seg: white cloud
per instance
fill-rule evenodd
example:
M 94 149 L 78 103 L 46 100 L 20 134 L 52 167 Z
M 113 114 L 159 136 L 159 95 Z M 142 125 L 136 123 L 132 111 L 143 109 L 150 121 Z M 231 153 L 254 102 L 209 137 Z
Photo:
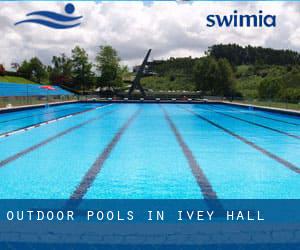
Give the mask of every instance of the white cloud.
M 300 50 L 299 19 L 299 3 L 293 3 L 268 2 L 264 3 L 196 2 L 181 5 L 174 2 L 152 2 L 147 4 L 140 2 L 77 2 L 75 15 L 84 15 L 81 27 L 67 30 L 55 30 L 32 24 L 14 26 L 15 22 L 24 19 L 27 13 L 36 10 L 49 10 L 63 13 L 65 3 L 39 2 L 0 2 L 0 31 L 2 35 L 0 42 L 0 63 L 4 63 L 7 68 L 11 62 L 19 62 L 34 56 L 40 57 L 44 63 L 50 63 L 52 55 L 63 53 L 70 55 L 71 50 L 75 45 L 79 45 L 87 50 L 91 58 L 94 59 L 98 45 L 109 44 L 116 48 L 124 62 L 132 65 L 140 62 L 148 48 L 153 48 L 152 58 L 157 59 L 166 58 L 172 56 L 199 56 L 203 55 L 208 46 L 218 43 L 238 43 L 244 45 L 250 44 L 252 45 Z M 206 15 L 211 14 L 232 14 L 233 10 L 237 10 L 241 13 L 257 13 L 260 9 L 266 14 L 277 14 L 277 28 L 206 28 Z

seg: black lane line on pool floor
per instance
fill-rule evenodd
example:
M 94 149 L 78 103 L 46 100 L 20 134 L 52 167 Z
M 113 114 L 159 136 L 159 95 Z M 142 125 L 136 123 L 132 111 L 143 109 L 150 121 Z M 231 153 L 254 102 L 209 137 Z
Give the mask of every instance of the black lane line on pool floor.
M 224 113 L 223 112 L 214 110 L 206 107 L 205 109 L 216 113 L 234 119 L 250 124 L 267 129 L 271 131 L 279 133 L 290 137 L 296 139 L 300 140 L 300 136 L 295 135 L 281 130 L 277 129 L 261 124 L 254 122 L 241 118 L 228 114 Z
M 80 128 L 90 123 L 100 119 L 107 115 L 111 114 L 112 113 L 116 111 L 114 110 L 112 111 L 108 111 L 96 117 L 90 119 L 84 122 L 65 130 L 53 136 L 52 136 L 45 140 L 28 148 L 21 151 L 1 161 L 0 162 L 0 168 L 1 168 L 10 163 L 39 148 L 67 134 L 71 133 L 71 132 Z
M 300 124 L 296 123 L 289 122 L 274 118 L 271 118 L 263 115 L 255 114 L 247 112 L 246 114 L 244 111 L 244 114 L 249 115 L 255 116 L 271 120 L 287 124 L 298 126 L 300 126 Z M 240 111 L 238 110 L 226 107 L 227 108 L 230 110 L 235 112 L 236 111 Z M 213 106 L 218 107 L 215 105 L 210 105 Z
M 168 113 L 164 107 L 160 105 L 161 108 L 164 114 L 164 116 L 167 122 L 175 136 L 187 160 L 193 175 L 195 177 L 196 181 L 202 192 L 204 199 L 218 199 L 217 195 L 205 174 L 200 166 L 194 157 L 192 152 L 188 146 L 185 142 L 175 124 L 171 119 Z
M 120 128 L 108 145 L 105 148 L 92 165 L 86 173 L 82 179 L 80 183 L 70 197 L 71 200 L 81 200 L 87 192 L 89 188 L 90 188 L 97 176 L 101 170 L 105 162 L 114 148 L 120 140 L 124 133 L 140 113 L 142 109 L 138 109 L 133 115 L 131 115 L 124 125 Z
M 179 107 L 186 111 L 191 113 L 197 117 L 220 129 L 239 140 L 246 144 L 250 146 L 267 156 L 276 161 L 285 167 L 295 172 L 296 173 L 300 174 L 300 168 L 286 160 L 272 153 L 252 142 L 243 137 L 220 125 L 195 112 L 186 108 L 182 107 Z
M 246 113 L 247 115 L 251 115 L 267 119 L 283 123 L 291 125 L 300 126 L 300 124 L 296 123 L 289 122 L 278 119 L 272 118 L 265 116 L 257 114 Z
M 46 121 L 34 124 L 33 124 L 7 132 L 0 134 L 0 138 L 7 137 L 12 135 L 18 132 L 25 131 L 27 131 L 33 128 L 36 128 L 41 126 L 44 125 L 57 121 L 70 117 L 72 117 L 78 115 L 95 110 L 104 107 L 109 106 L 112 104 L 107 104 L 102 106 L 101 106 L 85 110 L 81 111 L 66 115 L 56 118 Z

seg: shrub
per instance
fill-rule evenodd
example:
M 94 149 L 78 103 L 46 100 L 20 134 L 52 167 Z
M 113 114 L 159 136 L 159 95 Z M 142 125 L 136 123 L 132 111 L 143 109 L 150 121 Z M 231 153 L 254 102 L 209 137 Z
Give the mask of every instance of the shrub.
M 286 101 L 290 102 L 297 103 L 300 101 L 300 89 L 291 88 L 287 88 L 283 90 L 280 95 L 280 99 L 283 101 Z
M 176 78 L 175 75 L 171 75 L 170 74 L 169 79 L 171 82 L 175 81 Z
M 282 85 L 282 80 L 278 78 L 274 78 L 276 79 L 266 79 L 262 81 L 261 82 L 258 88 L 258 93 L 260 98 L 264 99 L 268 99 L 278 97 L 283 84 Z

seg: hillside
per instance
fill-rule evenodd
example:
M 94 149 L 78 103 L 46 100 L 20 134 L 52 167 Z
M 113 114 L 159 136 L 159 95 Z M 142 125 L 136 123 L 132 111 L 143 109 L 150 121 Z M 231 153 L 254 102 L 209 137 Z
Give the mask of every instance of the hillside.
M 10 76 L 0 76 L 0 82 L 9 82 L 13 83 L 28 84 L 36 84 L 36 83 L 22 77 Z
M 195 86 L 193 82 L 190 78 L 183 76 L 171 75 L 173 76 L 150 76 L 142 78 L 141 83 L 144 88 L 149 90 L 158 91 L 172 91 L 176 90 L 181 91 L 193 91 L 195 90 Z
M 202 91 L 203 95 L 217 95 L 247 100 L 268 101 L 299 103 L 300 99 L 300 53 L 288 50 L 278 50 L 267 48 L 248 46 L 244 47 L 234 44 L 224 45 L 220 44 L 209 47 L 205 57 L 197 58 L 186 57 L 184 58 L 171 58 L 167 60 L 161 60 L 150 62 L 148 68 L 149 72 L 155 73 L 155 76 L 146 77 L 141 80 L 144 87 L 155 91 L 164 90 L 185 90 L 189 91 L 198 90 Z M 226 84 L 227 80 L 227 92 L 222 90 Z
M 296 65 L 292 66 L 264 65 L 241 65 L 236 67 L 235 78 L 236 76 L 236 83 L 235 87 L 237 92 L 241 93 L 242 97 L 246 99 L 269 99 L 281 101 L 288 101 L 297 103 L 300 99 L 300 66 Z
M 184 58 L 171 58 L 167 60 L 163 61 L 164 60 L 150 62 L 148 65 L 148 70 L 157 74 L 157 75 L 153 76 L 149 76 L 142 78 L 141 83 L 146 89 L 150 89 L 156 91 L 161 91 L 159 90 L 167 91 L 171 91 L 175 90 L 182 91 L 192 91 L 196 90 L 196 88 L 193 77 L 193 68 L 196 60 L 190 57 Z

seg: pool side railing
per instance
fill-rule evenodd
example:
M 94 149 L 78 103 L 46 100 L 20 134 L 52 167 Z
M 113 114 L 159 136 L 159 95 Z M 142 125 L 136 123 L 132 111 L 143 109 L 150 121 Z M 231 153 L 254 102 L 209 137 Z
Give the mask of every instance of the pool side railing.
M 77 100 L 65 100 L 63 101 L 58 101 L 52 102 L 47 104 L 43 102 L 44 103 L 34 104 L 26 105 L 16 106 L 12 106 L 1 108 L 0 109 L 0 114 L 2 113 L 6 113 L 11 112 L 25 110 L 29 109 L 33 109 L 45 107 L 45 105 L 52 106 L 64 105 L 68 104 L 79 103 L 79 101 Z

